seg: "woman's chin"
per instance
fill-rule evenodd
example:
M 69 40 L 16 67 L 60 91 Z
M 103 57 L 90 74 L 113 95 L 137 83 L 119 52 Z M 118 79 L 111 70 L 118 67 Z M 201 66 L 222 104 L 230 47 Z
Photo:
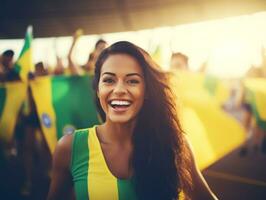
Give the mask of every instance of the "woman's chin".
M 129 123 L 133 121 L 133 118 L 132 118 L 125 116 L 112 116 L 109 118 L 110 122 L 115 123 L 121 124 L 125 124 Z

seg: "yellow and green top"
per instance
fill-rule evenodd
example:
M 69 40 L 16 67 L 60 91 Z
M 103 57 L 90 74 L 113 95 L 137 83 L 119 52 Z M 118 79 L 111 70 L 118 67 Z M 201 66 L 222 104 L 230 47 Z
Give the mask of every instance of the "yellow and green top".
M 106 199 L 111 200 L 137 200 L 136 193 L 135 194 L 133 179 L 120 179 L 115 177 L 110 171 L 105 161 L 103 153 L 98 139 L 96 133 L 96 126 L 93 127 L 76 131 L 73 137 L 72 150 L 71 169 L 76 197 L 77 200 L 102 200 Z

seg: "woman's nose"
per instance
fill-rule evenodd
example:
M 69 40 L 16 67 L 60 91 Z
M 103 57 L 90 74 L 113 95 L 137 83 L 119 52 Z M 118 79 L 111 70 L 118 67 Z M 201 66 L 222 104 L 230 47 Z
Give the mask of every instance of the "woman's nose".
M 127 90 L 123 82 L 119 82 L 115 85 L 113 93 L 114 92 L 116 94 L 121 94 L 119 95 L 126 93 Z

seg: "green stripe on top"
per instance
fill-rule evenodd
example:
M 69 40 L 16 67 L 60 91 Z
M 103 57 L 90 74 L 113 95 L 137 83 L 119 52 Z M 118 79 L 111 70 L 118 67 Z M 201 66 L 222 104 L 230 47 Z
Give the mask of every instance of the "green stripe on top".
M 0 120 L 3 113 L 4 108 L 6 101 L 5 103 L 6 99 L 6 94 L 7 96 L 6 92 L 7 92 L 5 87 L 0 87 Z
M 137 200 L 136 193 L 135 195 L 134 179 L 118 179 L 112 175 L 107 166 L 104 159 L 101 149 L 100 144 L 95 131 L 95 127 L 88 129 L 79 130 L 74 133 L 72 146 L 72 150 L 71 171 L 77 200 L 132 200 Z
M 98 120 L 96 108 L 94 102 L 94 93 L 92 89 L 92 79 L 87 75 L 82 76 L 57 76 L 52 78 L 52 99 L 54 110 L 56 115 L 57 139 L 61 138 L 66 127 L 72 127 L 76 129 L 80 129 L 93 126 L 94 124 L 98 124 Z
M 132 179 L 125 180 L 121 179 L 118 179 L 117 182 L 119 196 L 119 200 L 137 200 L 136 194 L 134 189 L 135 187 Z
M 75 132 L 73 136 L 72 148 L 71 169 L 75 191 L 76 196 L 75 194 L 77 200 L 88 200 L 88 180 L 87 182 L 89 164 L 88 162 L 89 158 L 88 139 L 88 129 L 83 129 Z

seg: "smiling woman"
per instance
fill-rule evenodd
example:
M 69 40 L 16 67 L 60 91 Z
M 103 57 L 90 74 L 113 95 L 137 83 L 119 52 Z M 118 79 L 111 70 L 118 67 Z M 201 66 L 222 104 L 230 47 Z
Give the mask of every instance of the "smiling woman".
M 133 44 L 128 42 L 117 42 L 102 52 L 97 60 L 93 85 L 96 95 L 96 104 L 104 124 L 77 131 L 72 135 L 66 135 L 59 141 L 54 155 L 52 179 L 48 199 L 66 199 L 72 196 L 79 200 L 144 200 L 151 199 L 156 200 L 191 199 L 216 199 L 205 182 L 194 161 L 193 155 L 186 140 L 177 116 L 173 99 L 168 83 L 167 75 L 159 71 L 158 67 L 146 52 Z
M 97 95 L 100 101 L 101 107 L 107 117 L 106 121 L 110 120 L 114 123 L 131 123 L 135 119 L 141 108 L 144 100 L 144 92 L 145 84 L 142 70 L 136 60 L 132 57 L 128 55 L 124 54 L 115 54 L 117 55 L 112 55 L 106 60 L 102 66 L 101 71 L 100 79 L 98 85 Z

